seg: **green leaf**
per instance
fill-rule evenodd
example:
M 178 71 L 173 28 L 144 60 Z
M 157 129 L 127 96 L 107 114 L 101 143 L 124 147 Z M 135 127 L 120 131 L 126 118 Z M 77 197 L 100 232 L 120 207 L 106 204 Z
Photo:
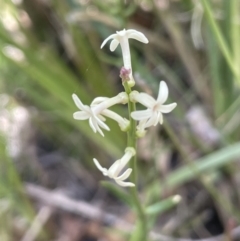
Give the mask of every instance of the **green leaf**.
M 220 149 L 220 150 L 194 161 L 191 165 L 185 166 L 177 170 L 170 175 L 166 178 L 164 187 L 168 187 L 175 188 L 185 183 L 198 177 L 198 174 L 204 173 L 208 172 L 213 171 L 223 166 L 232 162 L 237 161 L 236 158 L 238 158 L 240 154 L 240 142 L 237 142 L 237 143 L 227 147 Z
M 213 11 L 210 6 L 209 1 L 203 0 L 201 0 L 202 4 L 203 7 L 206 14 L 207 19 L 210 26 L 218 44 L 221 51 L 227 62 L 227 63 L 235 76 L 239 82 L 239 72 L 235 65 L 233 58 L 233 57 L 225 39 L 218 25 L 218 24 L 213 15 Z
M 178 195 L 176 195 L 171 197 L 170 197 L 162 201 L 156 203 L 147 207 L 146 210 L 146 214 L 151 215 L 158 215 L 162 213 L 167 210 L 171 209 L 172 208 L 178 204 L 181 199 L 182 198 Z

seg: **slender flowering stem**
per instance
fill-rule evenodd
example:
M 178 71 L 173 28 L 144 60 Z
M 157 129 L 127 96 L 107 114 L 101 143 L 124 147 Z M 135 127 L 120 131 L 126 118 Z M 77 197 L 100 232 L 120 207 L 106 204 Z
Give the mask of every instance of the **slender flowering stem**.
M 131 187 L 130 190 L 133 202 L 135 206 L 137 213 L 140 227 L 137 231 L 142 232 L 138 235 L 140 239 L 137 241 L 146 241 L 147 239 L 147 232 L 148 234 L 147 226 L 147 222 L 145 212 L 137 193 L 137 187 L 136 189 L 137 183 L 137 161 L 136 156 L 135 154 L 130 162 L 130 168 L 132 168 L 132 174 L 130 177 L 131 182 L 136 184 L 135 187 Z M 130 101 L 128 103 L 128 108 L 130 124 L 130 127 L 127 133 L 128 138 L 127 143 L 129 147 L 133 147 L 136 151 L 137 146 L 136 127 L 136 121 L 131 117 L 131 113 L 136 110 L 136 104 Z M 131 87 L 129 87 L 128 82 L 123 80 L 123 85 L 125 90 L 128 95 L 130 95 L 131 91 Z
M 110 50 L 114 51 L 120 43 L 120 45 L 122 50 L 124 67 L 121 68 L 120 75 L 125 91 L 120 93 L 116 96 L 111 98 L 105 97 L 98 97 L 93 100 L 90 106 L 84 105 L 78 97 L 74 93 L 72 96 L 75 103 L 79 110 L 73 114 L 73 118 L 80 120 L 89 120 L 89 125 L 95 133 L 98 132 L 103 136 L 102 128 L 109 131 L 110 129 L 105 123 L 105 117 L 115 120 L 123 131 L 127 131 L 127 146 L 124 154 L 121 159 L 117 160 L 108 168 L 102 167 L 98 160 L 94 158 L 93 160 L 97 168 L 101 171 L 103 175 L 115 180 L 117 184 L 123 187 L 130 187 L 130 192 L 137 216 L 136 230 L 132 234 L 130 241 L 147 241 L 148 235 L 148 231 L 147 218 L 144 207 L 141 203 L 136 186 L 138 182 L 137 173 L 137 161 L 136 157 L 137 141 L 137 137 L 143 137 L 148 127 L 163 123 L 163 118 L 162 113 L 168 113 L 176 107 L 176 103 L 165 105 L 163 105 L 167 99 L 168 95 L 168 88 L 165 82 L 161 81 L 160 83 L 158 96 L 156 100 L 146 93 L 139 93 L 131 89 L 134 85 L 135 82 L 132 75 L 131 61 L 131 57 L 128 39 L 134 39 L 144 43 L 148 43 L 148 39 L 142 33 L 132 29 L 128 30 L 124 29 L 113 34 L 106 38 L 102 43 L 101 48 L 111 39 Z M 108 109 L 110 107 L 116 104 L 125 104 L 128 103 L 129 120 Z M 136 106 L 135 102 L 138 102 L 148 108 L 145 110 L 136 111 Z M 126 170 L 124 170 L 128 162 L 131 167 Z M 131 183 L 124 181 L 130 176 Z M 136 121 L 139 121 L 138 127 Z
M 132 29 L 128 30 L 123 29 L 122 31 L 117 31 L 116 34 L 112 34 L 103 41 L 101 48 L 111 39 L 110 50 L 114 51 L 120 43 L 122 51 L 124 67 L 120 70 L 120 75 L 126 94 L 130 97 L 131 91 L 132 93 L 131 87 L 134 86 L 135 82 L 132 75 L 131 57 L 128 39 L 131 38 L 139 41 L 144 43 L 148 43 L 148 39 L 142 33 Z M 136 231 L 132 234 L 131 241 L 146 241 L 148 232 L 145 212 L 137 193 L 137 187 L 136 189 L 137 179 L 137 172 L 136 155 L 133 155 L 130 161 L 130 166 L 129 170 L 132 170 L 132 175 L 130 176 L 131 182 L 136 185 L 130 188 L 132 198 L 138 217 L 138 222 L 136 227 Z M 134 148 L 135 151 L 137 146 L 136 125 L 136 120 L 132 119 L 131 113 L 136 112 L 136 106 L 134 101 L 130 101 L 130 98 L 129 98 L 128 105 L 129 117 L 130 125 L 122 124 L 128 127 L 126 128 L 128 136 L 127 144 L 128 148 Z M 145 126 L 144 124 L 142 133 L 144 131 Z M 109 113 L 104 112 L 108 115 Z M 154 121 L 157 119 L 155 117 Z M 123 121 L 120 122 L 123 123 Z

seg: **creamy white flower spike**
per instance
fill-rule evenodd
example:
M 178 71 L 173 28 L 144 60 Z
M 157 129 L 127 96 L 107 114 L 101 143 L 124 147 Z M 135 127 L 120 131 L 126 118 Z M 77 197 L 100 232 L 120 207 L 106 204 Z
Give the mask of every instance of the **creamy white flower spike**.
M 143 33 L 140 32 L 132 29 L 127 30 L 123 29 L 122 31 L 117 31 L 115 35 L 114 33 L 104 40 L 101 46 L 101 49 L 111 38 L 112 40 L 110 44 L 110 50 L 113 51 L 116 49 L 119 44 L 119 42 L 122 50 L 122 52 L 124 65 L 125 69 L 131 70 L 130 76 L 129 76 L 132 81 L 132 74 L 131 57 L 128 39 L 132 38 L 133 39 L 137 40 L 146 44 L 148 43 L 148 40 Z
M 104 112 L 106 116 L 111 118 L 117 121 L 121 128 L 127 128 L 127 124 L 128 124 L 126 119 L 124 119 L 117 114 L 112 111 L 106 109 L 116 104 L 125 104 L 128 102 L 128 98 L 127 93 L 123 92 L 112 98 L 101 97 L 95 98 L 91 104 L 90 106 L 84 105 L 75 93 L 74 95 L 73 93 L 72 97 L 76 105 L 80 110 L 81 111 L 78 111 L 73 114 L 73 118 L 79 120 L 85 120 L 89 119 L 89 124 L 91 128 L 95 133 L 98 132 L 103 136 L 104 136 L 103 132 L 102 132 L 101 128 L 106 130 L 108 131 L 111 129 L 104 123 L 105 119 L 104 116 L 103 118 Z
M 135 111 L 131 113 L 131 117 L 135 120 L 139 121 L 139 126 L 138 124 L 137 131 L 139 135 L 144 134 L 144 129 L 149 127 L 153 125 L 155 127 L 158 123 L 162 124 L 163 122 L 163 118 L 162 113 L 168 113 L 172 111 L 177 105 L 176 103 L 169 104 L 167 105 L 163 105 L 167 99 L 168 97 L 168 88 L 165 82 L 161 81 L 159 86 L 159 90 L 157 100 L 145 93 L 138 93 L 137 91 L 133 91 L 130 95 L 130 100 L 133 102 L 138 102 L 148 108 L 145 110 Z
M 133 169 L 129 168 L 124 172 L 121 174 L 120 174 L 123 169 L 134 155 L 136 154 L 135 149 L 131 147 L 127 147 L 125 150 L 125 153 L 122 158 L 114 162 L 110 168 L 108 169 L 104 168 L 99 164 L 98 160 L 94 158 L 93 160 L 97 168 L 102 172 L 104 176 L 108 176 L 110 178 L 114 179 L 118 185 L 119 184 L 120 186 L 127 187 L 127 186 L 131 187 L 135 186 L 135 184 L 130 182 L 124 182 L 130 175 Z

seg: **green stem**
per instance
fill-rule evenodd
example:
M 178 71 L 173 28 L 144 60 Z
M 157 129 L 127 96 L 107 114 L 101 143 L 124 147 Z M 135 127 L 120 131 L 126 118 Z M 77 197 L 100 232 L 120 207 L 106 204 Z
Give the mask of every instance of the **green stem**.
M 148 234 L 147 225 L 147 221 L 143 206 L 142 207 L 141 202 L 138 196 L 137 190 L 136 185 L 135 187 L 131 187 L 130 191 L 132 198 L 133 203 L 136 209 L 137 214 L 138 218 L 138 224 L 139 226 L 136 231 L 140 233 L 138 234 L 133 233 L 132 238 L 133 236 L 135 238 L 130 240 L 134 240 L 141 241 L 146 241 L 147 239 L 147 232 Z M 129 118 L 130 122 L 130 126 L 129 130 L 127 134 L 127 143 L 128 147 L 133 147 L 136 151 L 137 147 L 136 126 L 136 121 L 131 118 L 131 112 L 135 111 L 136 109 L 136 104 L 130 101 L 128 103 Z M 132 173 L 130 177 L 131 181 L 137 185 L 137 160 L 136 155 L 135 155 L 130 162 L 130 168 L 132 168 Z M 128 95 L 131 93 L 131 89 L 125 81 L 123 85 L 125 90 Z

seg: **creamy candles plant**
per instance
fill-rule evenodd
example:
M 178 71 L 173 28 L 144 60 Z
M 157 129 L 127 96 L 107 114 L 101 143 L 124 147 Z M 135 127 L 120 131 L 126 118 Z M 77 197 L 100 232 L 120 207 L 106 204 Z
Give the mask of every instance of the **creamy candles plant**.
M 89 124 L 91 128 L 95 133 L 97 132 L 104 136 L 103 130 L 110 131 L 110 129 L 105 123 L 106 117 L 115 120 L 119 125 L 122 131 L 127 131 L 127 146 L 125 150 L 125 153 L 122 158 L 114 162 L 108 169 L 101 166 L 97 159 L 94 158 L 93 160 L 97 168 L 102 172 L 104 176 L 114 179 L 117 184 L 123 187 L 129 187 L 133 203 L 138 216 L 138 219 L 136 232 L 133 232 L 131 240 L 142 241 L 147 241 L 148 228 L 146 214 L 137 193 L 137 175 L 136 152 L 136 145 L 137 139 L 144 136 L 147 128 L 163 123 L 163 113 L 170 113 L 177 105 L 176 103 L 168 104 L 164 104 L 168 97 L 168 89 L 167 84 L 163 81 L 160 82 L 158 96 L 156 100 L 151 96 L 145 93 L 140 93 L 131 89 L 135 84 L 132 72 L 131 57 L 130 49 L 128 40 L 131 38 L 147 44 L 148 40 L 144 34 L 138 31 L 132 29 L 128 30 L 123 29 L 123 30 L 111 35 L 102 42 L 101 49 L 111 38 L 110 48 L 111 52 L 115 50 L 119 44 L 122 50 L 123 62 L 124 65 L 120 71 L 120 75 L 125 92 L 120 93 L 114 97 L 110 98 L 106 97 L 96 97 L 89 106 L 83 104 L 76 94 L 72 95 L 73 100 L 80 111 L 78 111 L 73 114 L 73 118 L 77 120 L 89 120 Z M 117 104 L 128 104 L 128 110 L 129 114 L 128 119 L 108 109 Z M 136 104 L 137 102 L 146 107 L 146 110 L 136 110 Z M 129 177 L 130 177 L 131 182 L 124 181 Z M 124 170 L 129 162 L 129 167 L 124 172 Z

